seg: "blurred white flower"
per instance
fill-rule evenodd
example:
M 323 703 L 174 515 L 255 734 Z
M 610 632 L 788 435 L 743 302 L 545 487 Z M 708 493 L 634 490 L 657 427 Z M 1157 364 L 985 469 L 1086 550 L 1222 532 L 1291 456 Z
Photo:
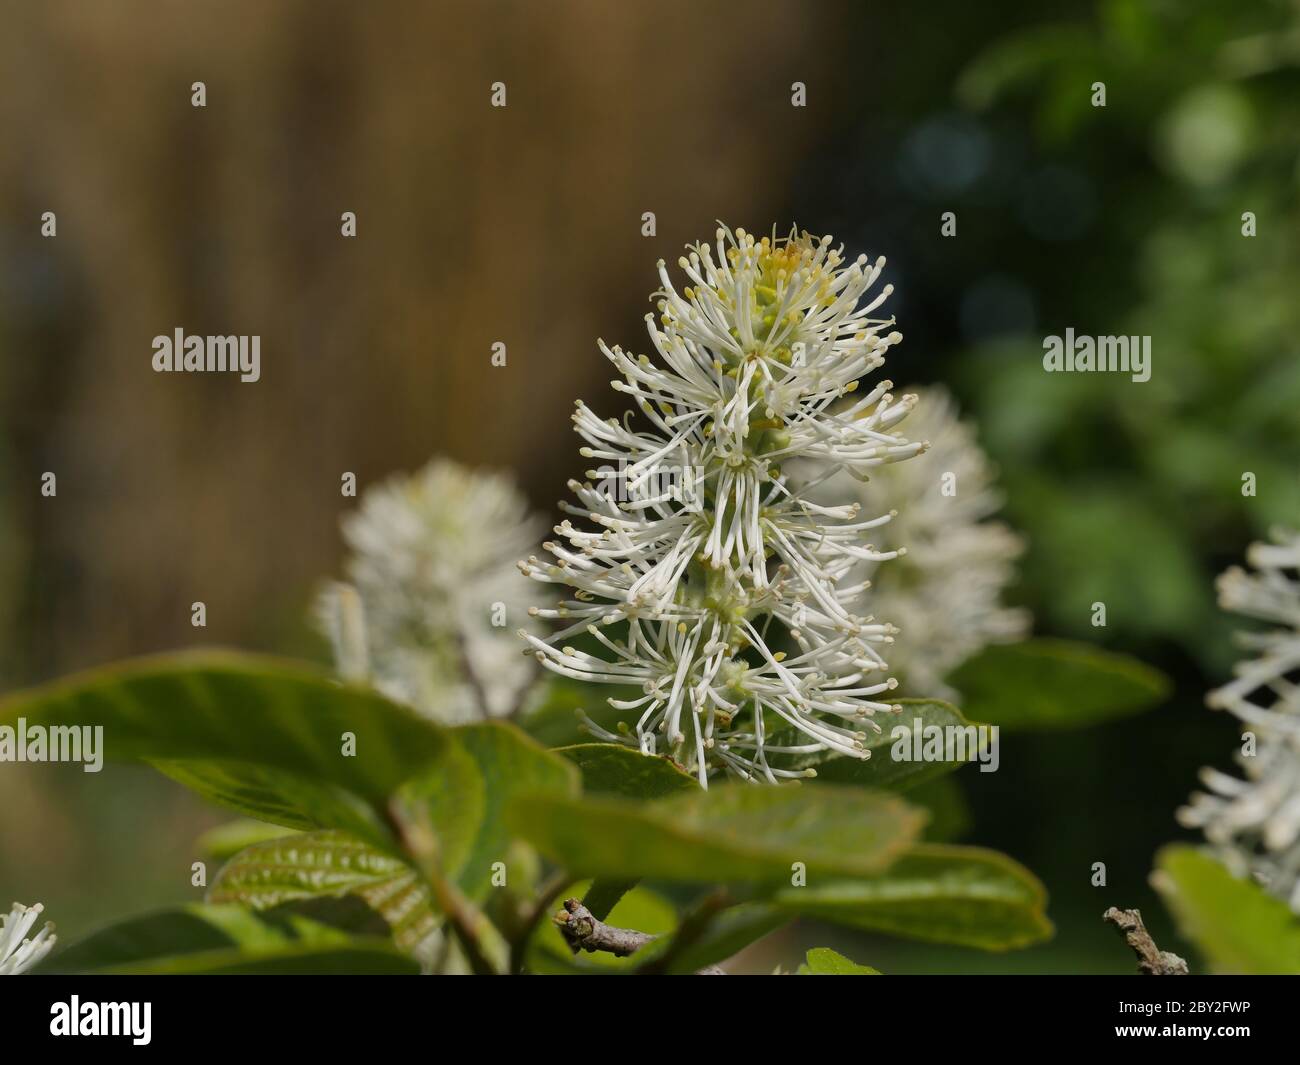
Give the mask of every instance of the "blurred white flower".
M 889 515 L 857 520 L 861 506 L 850 499 L 827 505 L 788 485 L 781 466 L 799 458 L 862 471 L 912 456 L 924 448 L 893 433 L 915 399 L 893 397 L 887 380 L 834 414 L 830 408 L 876 368 L 901 334 L 879 335 L 893 321 L 870 317 L 892 288 L 863 303 L 885 262 L 845 261 L 827 237 L 762 238 L 721 228 L 714 247 L 696 244 L 679 263 L 691 283 L 679 293 L 660 262 L 659 316 L 646 315 L 658 361 L 599 344 L 622 377 L 612 387 L 634 398 L 645 419 L 601 419 L 580 400 L 574 417 L 584 457 L 603 463 L 569 485 L 579 502 L 560 506 L 585 528 L 566 520 L 555 530 L 561 539 L 545 545 L 555 562 L 529 558 L 520 568 L 536 580 L 568 586 L 570 599 L 534 613 L 561 623 L 561 629 L 546 639 L 523 633 L 546 668 L 583 681 L 637 686 L 641 694 L 609 704 L 634 716 L 629 738 L 644 751 L 670 754 L 707 784 L 709 771 L 724 768 L 744 778 L 769 780 L 808 774 L 798 760 L 824 751 L 866 758 L 863 742 L 872 714 L 897 710 L 881 647 L 891 642 L 894 628 L 848 610 L 858 590 L 840 585 L 857 560 L 893 557 L 862 542 L 866 533 L 889 522 Z M 613 741 L 625 738 L 588 723 L 597 736 Z
M 977 442 L 974 427 L 960 420 L 952 397 L 939 386 L 917 389 L 918 405 L 908 423 L 910 432 L 929 441 L 930 449 L 914 461 L 880 468 L 866 482 L 838 474 L 817 491 L 819 498 L 854 499 L 869 513 L 898 512 L 883 536 L 886 546 L 907 546 L 888 565 L 870 560 L 861 563 L 853 576 L 871 583 L 865 594 L 873 612 L 889 619 L 900 630 L 889 659 L 908 696 L 955 697 L 943 680 L 950 670 L 989 644 L 1024 639 L 1032 620 L 1026 611 L 1002 606 L 1001 594 L 1016 575 L 1015 563 L 1023 551 L 1023 541 L 1004 523 L 987 520 L 1003 503 L 995 487 L 995 469 Z
M 43 906 L 39 903 L 29 908 L 15 901 L 8 916 L 0 915 L 0 975 L 16 975 L 24 973 L 38 964 L 53 948 L 57 940 L 54 933 L 55 925 L 47 920 L 35 938 L 25 938 L 43 911 Z
M 526 501 L 505 475 L 464 468 L 448 460 L 436 459 L 416 474 L 395 476 L 363 494 L 359 510 L 342 520 L 343 535 L 351 553 L 345 567 L 347 582 L 328 585 L 318 599 L 317 620 L 333 644 L 338 669 L 349 679 L 370 681 L 382 692 L 443 723 L 457 724 L 512 712 L 537 673 L 531 663 L 519 655 L 515 634 L 533 598 L 531 586 L 516 570 L 516 560 L 540 535 L 541 524 L 529 516 Z
M 1300 534 L 1275 534 L 1275 543 L 1253 543 L 1246 554 L 1254 574 L 1233 566 L 1218 579 L 1220 606 L 1279 627 L 1241 635 L 1241 643 L 1256 654 L 1236 667 L 1236 679 L 1208 695 L 1209 706 L 1231 710 L 1254 738 L 1254 754 L 1239 752 L 1236 759 L 1246 777 L 1242 779 L 1207 768 L 1200 775 L 1209 792 L 1196 794 L 1177 816 L 1182 825 L 1202 829 L 1225 863 L 1240 875 L 1250 875 L 1300 914 L 1300 683 Z

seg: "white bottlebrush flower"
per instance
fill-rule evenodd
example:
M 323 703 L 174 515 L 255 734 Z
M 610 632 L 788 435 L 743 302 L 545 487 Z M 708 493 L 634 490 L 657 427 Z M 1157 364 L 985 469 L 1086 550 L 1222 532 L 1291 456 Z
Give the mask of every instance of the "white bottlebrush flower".
M 908 423 L 910 432 L 927 440 L 931 448 L 915 461 L 883 467 L 864 482 L 840 474 L 819 489 L 819 497 L 858 500 L 868 513 L 898 512 L 883 538 L 886 546 L 906 544 L 906 552 L 887 566 L 865 560 L 854 575 L 871 583 L 867 593 L 873 612 L 887 618 L 902 630 L 890 654 L 890 663 L 908 695 L 953 698 L 943 679 L 949 671 L 989 644 L 1022 640 L 1029 628 L 1029 613 L 1001 605 L 1002 592 L 1015 576 L 1015 563 L 1023 551 L 1023 541 L 1004 523 L 986 520 L 1000 508 L 1002 499 L 995 486 L 995 469 L 977 442 L 974 427 L 960 420 L 952 397 L 939 386 L 917 390 L 918 406 Z
M 893 432 L 916 398 L 891 396 L 887 380 L 844 407 L 836 406 L 902 337 L 873 314 L 892 287 L 865 301 L 885 262 L 845 261 L 828 237 L 763 238 L 719 228 L 715 246 L 695 245 L 679 263 L 691 284 L 678 292 L 661 261 L 658 315 L 646 315 L 656 360 L 599 344 L 621 377 L 612 387 L 634 399 L 644 418 L 601 419 L 580 400 L 574 417 L 584 456 L 601 464 L 570 485 L 579 502 L 560 506 L 570 517 L 555 529 L 561 539 L 545 545 L 555 562 L 529 558 L 520 568 L 537 580 L 568 586 L 569 599 L 534 613 L 561 623 L 559 631 L 544 639 L 523 632 L 538 660 L 557 673 L 591 682 L 636 686 L 631 698 L 608 700 L 636 723 L 628 730 L 642 750 L 670 754 L 707 784 L 709 771 L 724 767 L 748 780 L 808 775 L 800 761 L 826 751 L 860 757 L 873 713 L 897 710 L 881 648 L 892 641 L 893 626 L 850 611 L 859 590 L 843 584 L 856 562 L 894 557 L 863 541 L 891 515 L 861 517 L 858 502 L 814 502 L 810 486 L 793 490 L 781 467 L 809 459 L 859 472 L 912 456 L 923 449 Z M 590 725 L 605 740 L 621 737 Z
M 352 552 L 346 564 L 347 582 L 327 585 L 318 602 L 318 620 L 334 647 L 339 671 L 350 679 L 368 680 L 385 693 L 444 723 L 454 724 L 511 713 L 536 675 L 532 665 L 519 657 L 515 631 L 533 598 L 531 586 L 516 570 L 516 559 L 537 537 L 541 525 L 529 517 L 526 501 L 505 475 L 465 468 L 438 458 L 414 475 L 395 476 L 364 494 L 358 511 L 343 519 L 343 536 Z
M 1300 685 L 1296 680 L 1300 666 L 1300 534 L 1277 535 L 1274 543 L 1253 543 L 1246 556 L 1255 573 L 1235 567 L 1222 574 L 1218 583 L 1220 603 L 1224 608 L 1278 626 L 1269 630 L 1242 635 L 1241 641 L 1255 656 L 1238 665 L 1234 681 L 1208 694 L 1207 704 L 1231 711 L 1254 738 L 1254 754 L 1238 753 L 1237 760 L 1244 772 L 1244 780 L 1209 768 L 1202 771 L 1202 782 L 1210 791 L 1194 795 L 1189 805 L 1178 812 L 1184 826 L 1201 828 L 1230 868 L 1242 875 L 1250 875 L 1300 915 Z
M 43 912 L 43 907 L 40 903 L 29 908 L 15 901 L 9 914 L 0 916 L 0 975 L 16 975 L 24 973 L 37 965 L 53 948 L 57 940 L 54 923 L 47 921 L 35 937 L 28 938 L 28 933 Z

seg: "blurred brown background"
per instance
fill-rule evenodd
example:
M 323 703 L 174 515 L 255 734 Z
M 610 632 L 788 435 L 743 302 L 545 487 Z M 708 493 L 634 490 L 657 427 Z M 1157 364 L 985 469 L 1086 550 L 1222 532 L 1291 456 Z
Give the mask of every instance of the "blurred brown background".
M 132 3 L 0 4 L 0 267 L 0 419 L 0 685 L 8 689 L 123 656 L 203 642 L 325 658 L 305 615 L 314 583 L 339 569 L 340 474 L 355 471 L 361 488 L 443 452 L 470 464 L 513 467 L 534 503 L 549 510 L 579 460 L 568 416 L 575 396 L 598 394 L 610 375 L 595 338 L 640 347 L 656 260 L 713 231 L 716 218 L 757 228 L 784 219 L 782 197 L 828 109 L 790 106 L 790 82 L 808 76 L 807 55 L 834 55 L 838 14 L 811 21 L 790 4 L 702 5 L 695 3 L 353 3 L 307 0 Z M 188 882 L 195 832 L 224 818 L 147 769 L 110 765 L 98 776 L 11 765 L 0 776 L 0 896 L 45 902 L 65 935 L 152 904 L 201 896 Z M 192 334 L 261 334 L 262 380 L 152 372 L 152 338 L 179 327 Z M 207 603 L 207 629 L 190 626 L 191 602 Z M 507 83 L 507 108 L 489 106 L 494 81 Z M 342 212 L 357 213 L 357 238 L 340 235 Z M 43 472 L 57 474 L 57 497 L 40 496 Z M 507 344 L 507 367 L 490 365 L 493 342 Z M 43 212 L 56 213 L 57 237 L 41 237 Z M 193 82 L 206 83 L 207 107 L 191 106 Z M 641 236 L 644 211 L 656 212 L 657 236 Z
M 609 377 L 595 337 L 639 346 L 656 259 L 713 230 L 715 218 L 766 228 L 818 123 L 819 109 L 790 107 L 790 82 L 809 73 L 801 57 L 835 50 L 835 19 L 809 20 L 785 3 L 754 4 L 740 23 L 723 4 L 249 2 L 8 5 L 4 16 L 0 196 L 9 281 L 3 294 L 3 416 L 6 423 L 3 682 L 12 685 L 120 656 L 203 640 L 285 651 L 308 639 L 296 623 L 313 581 L 337 566 L 341 473 L 354 470 L 362 485 L 442 451 L 471 464 L 514 466 L 534 501 L 549 507 L 572 471 L 571 402 Z M 261 334 L 262 381 L 152 373 L 151 339 L 179 327 L 196 334 Z M 42 499 L 38 481 L 45 470 L 58 474 L 58 498 Z M 207 632 L 189 626 L 192 601 L 208 604 Z M 57 239 L 40 237 L 41 212 L 57 213 Z M 492 82 L 506 82 L 508 107 L 489 107 Z M 357 238 L 340 235 L 342 211 L 357 213 Z M 207 108 L 191 107 L 192 82 L 206 82 Z M 490 366 L 491 343 L 507 344 L 508 366 Z M 642 212 L 656 212 L 657 237 L 641 236 Z

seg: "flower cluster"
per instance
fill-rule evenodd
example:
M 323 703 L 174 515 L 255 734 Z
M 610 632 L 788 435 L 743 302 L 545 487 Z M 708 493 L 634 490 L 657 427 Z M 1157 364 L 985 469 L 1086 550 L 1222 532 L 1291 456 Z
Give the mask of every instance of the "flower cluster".
M 646 752 L 668 753 L 706 784 L 713 769 L 768 781 L 810 774 L 807 759 L 828 752 L 860 757 L 873 714 L 897 710 L 882 651 L 897 631 L 889 623 L 850 611 L 861 590 L 845 581 L 856 563 L 896 557 L 863 541 L 892 518 L 891 513 L 863 517 L 857 501 L 830 504 L 813 499 L 818 482 L 792 487 L 782 468 L 795 461 L 816 460 L 829 476 L 844 467 L 857 475 L 923 450 L 894 432 L 916 399 L 892 396 L 888 380 L 841 405 L 902 337 L 874 313 L 892 287 L 865 301 L 885 262 L 846 261 L 828 237 L 762 238 L 722 228 L 714 246 L 696 244 L 679 263 L 690 283 L 678 292 L 661 261 L 657 313 L 646 316 L 656 359 L 599 344 L 619 374 L 612 387 L 632 399 L 643 416 L 602 419 L 579 400 L 574 417 L 584 457 L 602 463 L 570 486 L 578 502 L 560 504 L 568 518 L 555 528 L 560 539 L 544 545 L 554 560 L 521 562 L 525 575 L 569 589 L 560 604 L 532 611 L 562 626 L 546 639 L 522 632 L 539 661 L 559 675 L 632 689 L 609 704 L 635 718 L 625 738 L 588 721 L 588 727 L 607 740 L 629 739 Z
M 532 598 L 530 585 L 516 571 L 516 560 L 541 531 L 528 515 L 526 501 L 506 476 L 470 470 L 438 458 L 414 475 L 394 477 L 364 494 L 359 510 L 343 521 L 343 533 L 352 553 L 346 567 L 348 582 L 329 584 L 318 597 L 317 618 L 333 645 L 340 672 L 349 679 L 369 681 L 391 698 L 403 701 L 435 720 L 453 724 L 512 713 L 536 674 L 530 663 L 520 658 L 513 632 Z
M 938 386 L 917 390 L 919 404 L 908 429 L 929 442 L 930 449 L 915 461 L 887 466 L 865 483 L 841 473 L 819 488 L 819 498 L 857 500 L 870 513 L 897 511 L 884 544 L 907 544 L 906 556 L 887 566 L 864 560 L 854 574 L 857 579 L 870 582 L 871 607 L 899 627 L 902 635 L 891 650 L 890 665 L 911 694 L 952 698 L 954 693 L 944 683 L 945 674 L 988 644 L 1021 640 L 1029 630 L 1029 613 L 1001 605 L 1002 592 L 1015 576 L 1015 562 L 1024 550 L 1022 540 L 1004 523 L 986 520 L 1002 505 L 992 464 L 977 443 L 974 427 L 960 420 L 950 394 Z M 816 467 L 800 473 L 817 477 Z
M 1242 643 L 1256 655 L 1238 666 L 1235 680 L 1206 697 L 1212 707 L 1229 709 L 1244 725 L 1248 740 L 1237 760 L 1246 775 L 1243 779 L 1210 769 L 1202 770 L 1202 781 L 1209 792 L 1194 795 L 1189 805 L 1178 812 L 1184 826 L 1201 828 L 1227 864 L 1240 875 L 1250 875 L 1300 915 L 1300 686 L 1297 682 L 1300 661 L 1300 533 L 1277 537 L 1274 543 L 1254 543 L 1246 555 L 1254 574 L 1235 567 L 1220 576 L 1218 587 L 1222 607 L 1279 627 L 1242 636 Z
M 7 916 L 0 914 L 0 975 L 16 975 L 24 973 L 38 964 L 53 948 L 58 939 L 54 934 L 54 924 L 47 921 L 35 938 L 25 938 L 43 911 L 43 906 L 38 903 L 30 908 L 14 901 L 11 911 Z

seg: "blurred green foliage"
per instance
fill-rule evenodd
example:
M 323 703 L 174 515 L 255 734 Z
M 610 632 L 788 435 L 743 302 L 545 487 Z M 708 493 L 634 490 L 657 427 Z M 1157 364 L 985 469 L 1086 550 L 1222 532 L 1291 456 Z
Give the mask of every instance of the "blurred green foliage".
M 1091 636 L 1090 603 L 1106 602 L 1111 639 L 1174 638 L 1212 670 L 1226 667 L 1225 621 L 1213 606 L 1212 577 L 1248 540 L 1300 519 L 1300 219 L 1295 192 L 1300 184 L 1300 16 L 1293 5 L 1184 5 L 1108 0 L 1090 21 L 1010 34 L 972 62 L 958 82 L 959 99 L 988 116 L 1013 115 L 1028 123 L 1044 152 L 1086 166 L 1100 203 L 1087 261 L 1062 244 L 1065 269 L 1049 279 L 1065 289 L 1045 297 L 1041 332 L 1152 336 L 1152 378 L 1142 385 L 1115 375 L 1046 375 L 1038 335 L 972 346 L 958 365 L 991 450 L 1002 464 L 1013 518 L 1030 536 L 1025 595 L 1053 628 Z M 1106 107 L 1092 107 L 1090 91 L 1094 82 L 1105 83 Z M 1256 495 L 1244 494 L 1244 475 L 1254 474 Z
M 1172 823 L 1202 764 L 1224 764 L 1236 734 L 1232 722 L 1203 710 L 1203 692 L 1226 678 L 1238 653 L 1231 634 L 1243 625 L 1216 608 L 1213 578 L 1272 526 L 1300 522 L 1300 10 L 1289 2 L 1180 4 L 1161 0 L 1078 0 L 1025 4 L 1011 0 L 994 8 L 953 5 L 944 10 L 944 33 L 933 34 L 934 9 L 894 11 L 887 34 L 899 47 L 873 53 L 873 80 L 890 91 L 857 93 L 846 78 L 839 126 L 793 188 L 791 214 L 810 229 L 833 232 L 853 250 L 889 257 L 890 306 L 905 337 L 889 368 L 900 384 L 942 382 L 953 391 L 997 466 L 1007 502 L 1002 516 L 1028 541 L 1014 600 L 1032 610 L 1037 634 L 1101 643 L 1159 666 L 1174 682 L 1168 701 L 1152 713 L 1074 733 L 1003 736 L 1002 768 L 994 775 L 962 774 L 972 836 L 1024 860 L 1049 886 L 1056 940 L 1005 960 L 1028 971 L 1132 971 L 1099 919 L 1106 905 L 1140 906 L 1161 946 L 1179 949 L 1170 917 L 1147 883 L 1155 851 L 1171 839 L 1190 838 Z M 1044 373 L 1043 340 L 1071 328 L 1079 334 L 1151 336 L 1152 378 L 1140 384 L 1121 374 Z M 874 941 L 846 944 L 845 952 L 889 972 L 987 970 L 984 961 L 944 949 L 927 956 Z M 880 35 L 882 17 L 864 8 L 856 40 L 864 49 Z M 1106 864 L 1106 887 L 1090 882 L 1093 862 Z M 941 216 L 956 214 L 956 237 L 941 235 Z M 1096 602 L 1106 604 L 1106 627 L 1092 625 Z M 1256 236 L 1243 235 L 1243 213 L 1254 213 Z M 1256 495 L 1242 495 L 1244 473 L 1255 474 Z M 1105 84 L 1105 108 L 1092 106 L 1097 82 Z M 1045 814 L 1025 819 L 1027 803 Z
M 1163 899 L 1172 910 L 1184 935 L 1196 944 L 1200 958 L 1208 972 L 1293 975 L 1300 971 L 1300 923 L 1285 903 L 1267 894 L 1259 885 L 1232 874 L 1211 855 L 1185 846 L 1168 846 L 1159 853 L 1154 879 Z

